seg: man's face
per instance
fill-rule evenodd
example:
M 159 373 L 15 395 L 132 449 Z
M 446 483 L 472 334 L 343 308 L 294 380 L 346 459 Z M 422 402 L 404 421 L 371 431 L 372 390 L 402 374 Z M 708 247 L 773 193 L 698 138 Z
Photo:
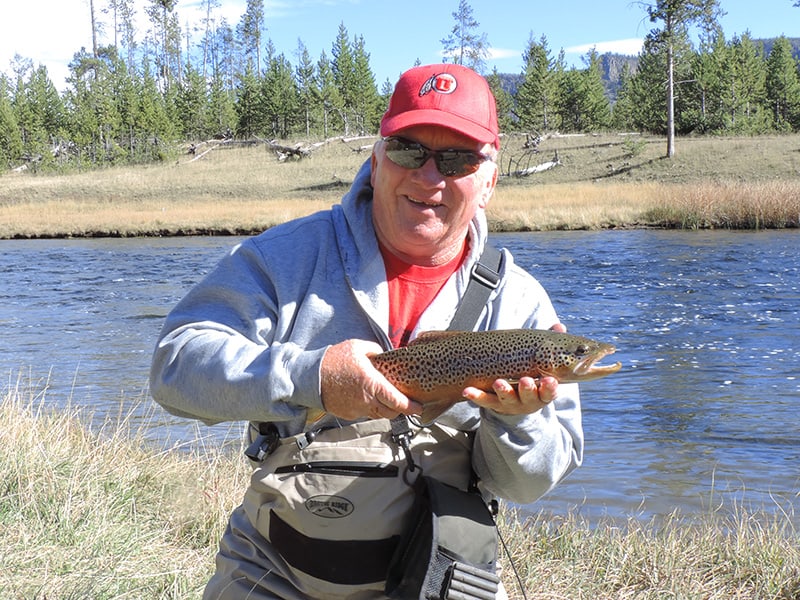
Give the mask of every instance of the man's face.
M 377 143 L 373 152 L 371 182 L 374 189 L 373 221 L 378 239 L 389 251 L 407 262 L 422 265 L 442 264 L 455 257 L 462 248 L 471 221 L 477 210 L 487 205 L 496 184 L 498 166 L 492 161 L 485 161 L 475 173 L 459 177 L 447 177 L 439 173 L 432 157 L 419 169 L 404 168 L 392 162 L 386 155 L 384 141 Z M 398 135 L 434 150 L 459 149 L 488 153 L 492 148 L 445 128 L 420 126 L 404 130 Z

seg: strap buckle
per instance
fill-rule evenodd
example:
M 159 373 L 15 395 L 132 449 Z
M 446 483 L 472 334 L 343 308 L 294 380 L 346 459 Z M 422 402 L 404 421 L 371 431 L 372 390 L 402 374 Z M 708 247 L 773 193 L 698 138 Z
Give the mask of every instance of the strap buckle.
M 500 273 L 480 262 L 476 262 L 473 266 L 471 276 L 475 280 L 479 283 L 493 290 L 498 287 L 500 280 Z

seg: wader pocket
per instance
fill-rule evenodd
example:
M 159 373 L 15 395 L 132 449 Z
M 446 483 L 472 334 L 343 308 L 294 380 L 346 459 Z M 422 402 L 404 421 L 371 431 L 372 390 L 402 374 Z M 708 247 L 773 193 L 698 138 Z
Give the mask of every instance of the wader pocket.
M 465 492 L 428 477 L 422 477 L 416 481 L 417 497 L 407 528 L 393 558 L 387 578 L 385 590 L 390 598 L 402 600 L 488 600 L 496 598 L 500 579 L 495 575 L 497 552 L 497 534 L 493 517 L 480 493 Z

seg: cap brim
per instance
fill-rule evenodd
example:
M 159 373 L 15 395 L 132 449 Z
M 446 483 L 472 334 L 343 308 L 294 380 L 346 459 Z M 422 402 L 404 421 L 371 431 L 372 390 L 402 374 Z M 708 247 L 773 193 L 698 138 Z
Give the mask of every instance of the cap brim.
M 484 127 L 454 114 L 434 109 L 417 109 L 403 112 L 382 122 L 380 131 L 383 137 L 394 135 L 403 130 L 416 126 L 438 126 L 447 128 L 482 143 L 487 143 L 497 146 L 499 141 L 496 135 Z

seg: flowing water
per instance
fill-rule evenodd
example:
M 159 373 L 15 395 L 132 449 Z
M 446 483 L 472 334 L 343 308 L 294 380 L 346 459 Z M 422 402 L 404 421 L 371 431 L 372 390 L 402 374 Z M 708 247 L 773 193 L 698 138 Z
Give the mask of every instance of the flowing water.
M 718 232 L 606 231 L 494 235 L 494 243 L 512 249 L 517 261 L 544 284 L 569 331 L 616 343 L 623 370 L 614 376 L 582 385 L 586 447 L 584 465 L 533 507 L 560 514 L 575 510 L 592 519 L 605 515 L 648 517 L 674 511 L 691 514 L 722 506 L 787 513 L 799 524 L 800 508 L 800 300 L 800 233 L 794 231 L 746 233 Z M 150 355 L 164 315 L 177 301 L 237 240 L 233 238 L 120 239 L 0 241 L 0 370 L 10 387 L 29 380 L 46 389 L 46 402 L 61 406 L 87 406 L 100 417 L 121 412 L 144 422 L 152 439 L 169 444 L 194 439 L 198 431 L 218 443 L 240 436 L 240 426 L 205 427 L 167 415 L 146 397 Z

